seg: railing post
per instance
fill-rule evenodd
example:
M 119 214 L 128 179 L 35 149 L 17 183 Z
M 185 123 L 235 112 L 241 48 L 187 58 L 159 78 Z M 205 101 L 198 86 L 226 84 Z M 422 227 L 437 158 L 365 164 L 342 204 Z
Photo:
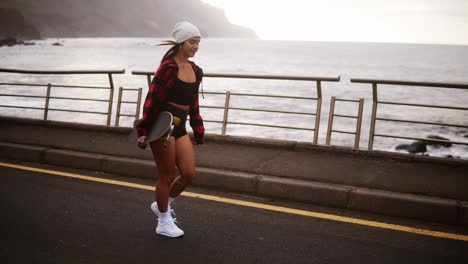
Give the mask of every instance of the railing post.
M 119 90 L 117 105 L 117 110 L 116 115 L 115 126 L 117 127 L 119 126 L 119 122 L 121 110 L 121 104 L 123 89 L 123 87 L 120 87 Z
M 47 88 L 46 98 L 44 111 L 44 115 L 43 120 L 47 120 L 48 118 L 48 112 L 50 97 L 51 89 L 51 85 L 52 84 L 48 83 Z
M 328 145 L 330 145 L 332 131 L 334 116 L 335 103 L 336 97 L 332 95 L 330 105 L 330 109 L 328 125 L 326 143 Z
M 362 98 L 360 98 L 359 102 L 359 106 L 357 123 L 355 139 L 355 149 L 359 149 L 360 140 L 362 121 L 363 109 L 364 103 L 364 99 Z
M 136 110 L 135 119 L 136 121 L 139 117 L 141 104 L 142 88 L 138 88 L 138 92 L 137 103 Z
M 316 144 L 317 144 L 318 140 L 319 132 L 320 121 L 321 113 L 322 97 L 321 82 L 319 79 L 317 82 L 317 97 L 318 95 L 317 101 L 316 118 L 315 122 L 314 135 L 314 139 L 313 143 Z
M 107 126 L 110 126 L 111 121 L 112 109 L 113 102 L 114 88 L 113 80 L 112 75 L 113 74 L 109 73 L 108 74 L 109 79 L 110 87 L 109 104 L 108 109 Z
M 225 104 L 224 111 L 223 122 L 222 131 L 222 135 L 225 135 L 226 133 L 227 124 L 228 120 L 228 113 L 230 102 L 230 91 L 227 91 L 226 93 Z
M 373 88 L 373 104 L 371 120 L 371 124 L 369 138 L 368 150 L 373 150 L 373 144 L 375 131 L 376 121 L 377 110 L 378 100 L 377 87 L 377 83 L 373 82 L 372 84 Z
M 150 88 L 151 82 L 151 75 L 145 75 L 147 76 L 148 90 Z

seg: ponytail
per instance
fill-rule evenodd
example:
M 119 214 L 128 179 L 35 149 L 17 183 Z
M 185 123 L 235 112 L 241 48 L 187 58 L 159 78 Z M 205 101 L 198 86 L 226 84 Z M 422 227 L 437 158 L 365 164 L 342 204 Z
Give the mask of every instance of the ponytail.
M 181 47 L 182 43 L 180 43 L 180 44 L 170 40 L 166 41 L 163 41 L 163 43 L 156 45 L 159 46 L 168 45 L 172 45 L 172 47 L 166 52 L 161 61 L 161 64 L 164 60 L 168 59 L 173 58 L 179 51 Z

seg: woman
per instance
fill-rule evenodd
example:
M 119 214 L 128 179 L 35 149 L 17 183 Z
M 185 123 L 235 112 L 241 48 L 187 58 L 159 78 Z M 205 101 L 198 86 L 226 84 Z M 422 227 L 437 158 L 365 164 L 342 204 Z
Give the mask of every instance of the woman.
M 176 117 L 181 119 L 181 124 L 175 127 L 167 147 L 163 146 L 162 141 L 164 137 L 149 143 L 158 169 L 159 178 L 156 187 L 156 202 L 151 204 L 151 208 L 158 218 L 156 233 L 171 237 L 180 237 L 185 233 L 175 224 L 175 220 L 172 216 L 171 204 L 174 200 L 187 186 L 195 175 L 195 156 L 192 144 L 197 145 L 203 144 L 204 128 L 202 118 L 199 113 L 198 90 L 203 74 L 202 69 L 188 59 L 194 56 L 198 49 L 201 36 L 200 31 L 193 25 L 187 22 L 176 23 L 172 34 L 175 41 L 167 41 L 164 45 L 171 44 L 173 45 L 164 56 L 151 84 L 145 101 L 142 120 L 136 127 L 138 134 L 138 143 L 141 148 L 146 145 L 145 140 L 150 128 L 158 115 L 161 111 L 169 111 Z M 190 118 L 190 123 L 195 137 L 192 143 L 187 133 L 185 125 L 188 114 Z M 176 167 L 181 175 L 175 179 Z

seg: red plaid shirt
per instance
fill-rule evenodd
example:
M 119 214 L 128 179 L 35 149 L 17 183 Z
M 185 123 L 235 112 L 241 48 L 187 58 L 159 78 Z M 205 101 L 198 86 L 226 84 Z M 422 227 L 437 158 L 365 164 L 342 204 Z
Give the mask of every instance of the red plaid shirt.
M 168 59 L 163 61 L 156 72 L 149 88 L 148 94 L 147 94 L 143 109 L 143 117 L 140 123 L 136 127 L 139 136 L 147 136 L 149 132 L 149 129 L 159 114 L 167 103 L 167 91 L 173 87 L 178 74 L 178 66 L 174 59 Z M 203 121 L 199 111 L 198 89 L 197 92 L 193 94 L 193 99 L 190 105 L 189 115 L 190 117 L 190 125 L 192 128 L 195 140 L 199 144 L 203 144 L 204 128 Z M 203 76 L 203 70 L 193 62 L 189 61 L 193 68 L 196 75 L 196 81 L 199 86 Z

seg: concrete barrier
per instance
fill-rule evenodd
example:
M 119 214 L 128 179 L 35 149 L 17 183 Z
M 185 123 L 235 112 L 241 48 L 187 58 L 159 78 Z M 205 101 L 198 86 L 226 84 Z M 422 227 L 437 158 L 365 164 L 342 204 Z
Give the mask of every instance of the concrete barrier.
M 267 176 L 265 176 L 260 178 L 258 185 L 258 193 L 262 195 L 287 199 L 291 199 L 291 195 L 296 200 L 312 203 L 338 207 L 346 207 L 348 202 L 348 194 L 351 189 L 349 186 L 345 186 L 300 180 Z
M 444 199 L 433 197 L 427 197 L 411 194 L 396 193 L 379 190 L 361 189 L 354 190 L 350 193 L 349 208 L 366 211 L 370 211 L 389 215 L 393 215 L 417 218 L 427 220 L 442 222 L 456 222 L 458 206 L 456 200 Z
M 0 157 L 6 157 L 10 159 L 16 159 L 25 161 L 36 162 L 41 162 L 43 154 L 43 152 L 48 149 L 45 147 L 40 147 L 27 145 L 23 145 L 8 143 L 4 143 L 0 142 Z

